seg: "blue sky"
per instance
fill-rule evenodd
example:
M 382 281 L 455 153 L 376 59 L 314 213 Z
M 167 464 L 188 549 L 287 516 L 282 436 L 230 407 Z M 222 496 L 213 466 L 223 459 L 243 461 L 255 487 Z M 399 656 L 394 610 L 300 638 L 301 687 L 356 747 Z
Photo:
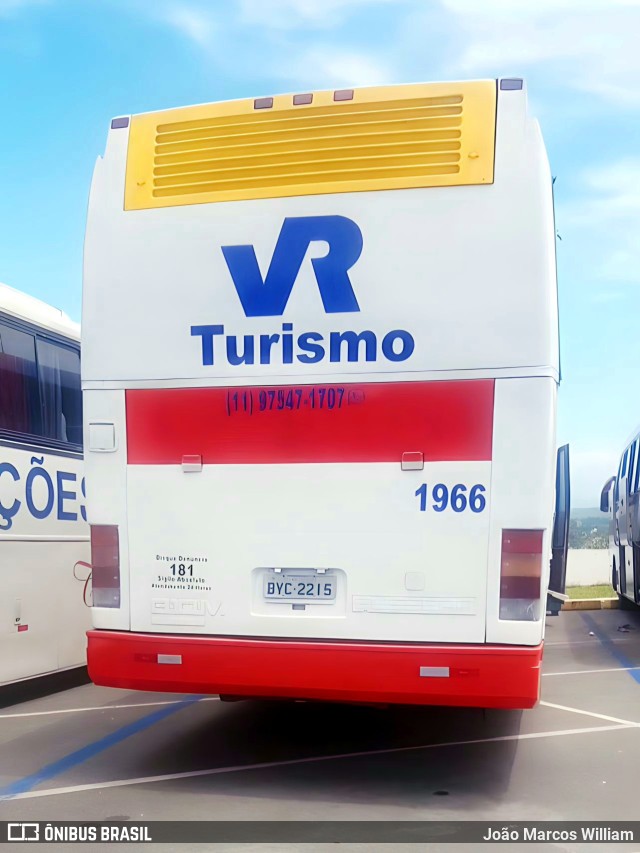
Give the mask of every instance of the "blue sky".
M 526 76 L 532 109 L 541 122 L 556 182 L 556 196 L 563 373 L 559 413 L 559 441 L 571 442 L 574 505 L 596 506 L 602 483 L 613 470 L 624 440 L 640 420 L 636 356 L 640 319 L 640 0 L 208 0 L 0 0 L 0 78 L 3 82 L 3 131 L 0 137 L 0 280 L 61 307 L 78 320 L 80 310 L 82 244 L 88 190 L 95 157 L 103 150 L 108 120 L 113 116 L 202 102 L 289 91 L 381 83 L 511 76 Z

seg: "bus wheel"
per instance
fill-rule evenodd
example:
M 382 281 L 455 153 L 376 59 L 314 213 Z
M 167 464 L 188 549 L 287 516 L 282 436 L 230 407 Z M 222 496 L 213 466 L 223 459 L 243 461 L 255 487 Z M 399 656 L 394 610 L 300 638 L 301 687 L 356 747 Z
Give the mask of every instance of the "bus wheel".
M 626 597 L 620 593 L 618 593 L 619 609 L 627 611 L 638 611 L 638 605 L 637 605 Z

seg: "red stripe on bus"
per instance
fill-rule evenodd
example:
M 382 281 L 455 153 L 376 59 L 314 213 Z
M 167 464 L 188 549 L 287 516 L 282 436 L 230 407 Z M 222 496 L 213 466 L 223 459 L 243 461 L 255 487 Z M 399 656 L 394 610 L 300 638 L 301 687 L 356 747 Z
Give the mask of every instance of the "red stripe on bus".
M 459 381 L 348 383 L 319 385 L 127 390 L 126 395 L 128 456 L 129 464 L 180 464 L 184 455 L 201 456 L 204 464 L 224 464 L 400 462 L 403 452 L 423 452 L 425 461 L 490 461 L 492 448 L 494 380 Z

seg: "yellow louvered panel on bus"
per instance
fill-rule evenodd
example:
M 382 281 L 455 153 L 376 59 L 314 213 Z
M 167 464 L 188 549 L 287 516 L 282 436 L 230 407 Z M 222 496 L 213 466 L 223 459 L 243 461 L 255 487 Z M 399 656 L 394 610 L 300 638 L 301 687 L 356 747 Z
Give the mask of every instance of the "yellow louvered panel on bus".
M 134 116 L 131 121 L 125 187 L 125 209 L 131 210 L 222 201 L 345 192 L 491 183 L 493 179 L 496 96 L 495 80 L 450 84 L 424 84 L 356 89 L 348 100 L 335 100 L 333 91 L 314 92 L 310 103 L 294 105 L 292 95 L 277 96 L 272 99 L 233 101 Z M 257 109 L 255 105 L 267 102 L 273 106 Z

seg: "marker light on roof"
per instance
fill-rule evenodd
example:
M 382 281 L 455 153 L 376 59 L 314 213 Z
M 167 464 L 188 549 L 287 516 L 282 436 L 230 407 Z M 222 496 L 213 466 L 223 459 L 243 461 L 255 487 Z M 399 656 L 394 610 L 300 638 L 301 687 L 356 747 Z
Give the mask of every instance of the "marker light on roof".
M 254 109 L 267 109 L 273 107 L 273 97 L 265 97 L 263 98 L 258 98 L 254 100 Z
M 117 129 L 124 128 L 128 127 L 129 123 L 129 117 L 118 117 L 111 120 L 111 129 Z
M 306 94 L 297 94 L 293 96 L 293 105 L 299 105 L 308 104 L 312 103 L 313 98 L 313 94 L 308 93 Z
M 351 89 L 346 89 L 344 90 L 338 90 L 334 91 L 334 101 L 341 101 L 352 100 L 354 96 L 354 91 Z
M 521 90 L 523 89 L 523 79 L 519 78 L 506 78 L 500 80 L 500 90 L 506 91 Z

